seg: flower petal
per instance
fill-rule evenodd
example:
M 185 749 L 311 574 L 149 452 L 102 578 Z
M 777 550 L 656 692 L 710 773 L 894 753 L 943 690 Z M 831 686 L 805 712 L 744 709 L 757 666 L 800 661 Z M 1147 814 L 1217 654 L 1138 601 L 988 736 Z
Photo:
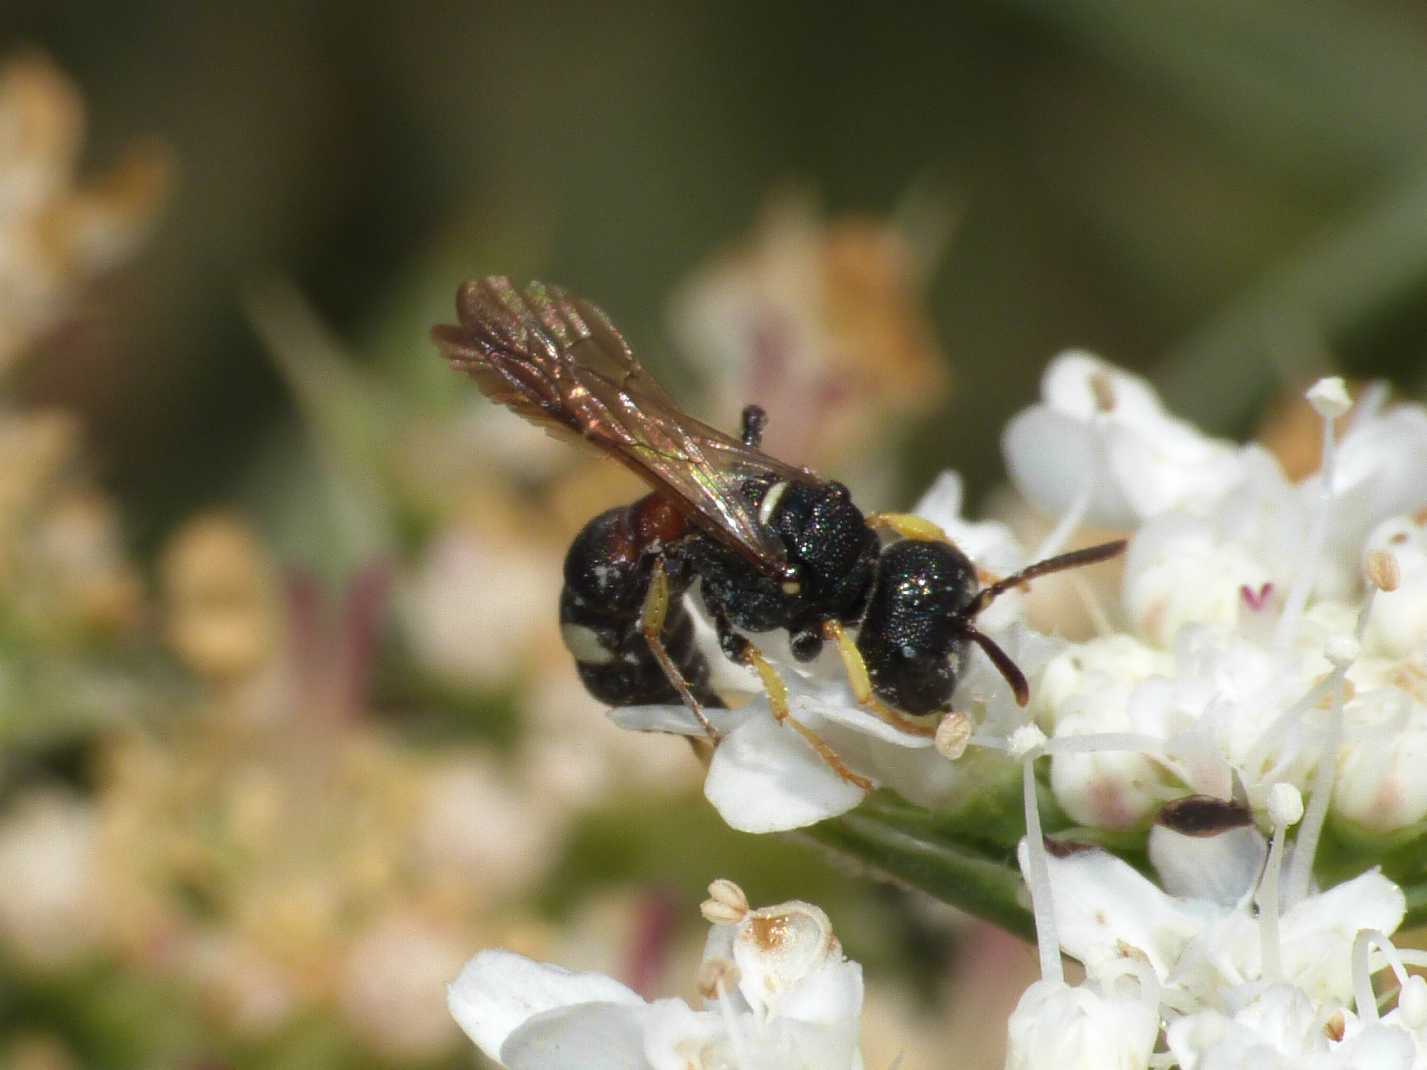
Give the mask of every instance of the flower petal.
M 680 999 L 664 999 L 653 1002 L 643 1016 L 643 1053 L 653 1070 L 689 1070 L 691 1050 L 700 1050 L 711 1044 L 715 1044 L 725 1031 L 725 1022 L 721 1015 L 710 1011 L 695 1012 Z
M 1147 380 L 1123 369 L 1086 350 L 1071 349 L 1059 353 L 1048 365 L 1041 379 L 1041 395 L 1046 404 L 1059 412 L 1086 420 L 1108 415 L 1129 425 L 1152 429 L 1166 416 L 1157 393 Z
M 643 1020 L 649 1011 L 645 1006 L 594 1002 L 556 1008 L 534 1016 L 514 1031 L 501 1049 L 500 1060 L 508 1070 L 653 1070 L 645 1056 Z
M 1026 564 L 1025 552 L 1007 524 L 992 520 L 973 522 L 962 517 L 963 493 L 961 477 L 955 471 L 945 470 L 939 474 L 910 512 L 940 526 L 958 547 L 980 567 L 996 573 L 1009 574 Z
M 634 731 L 665 733 L 698 737 L 705 735 L 705 730 L 687 706 L 675 704 L 615 707 L 608 712 L 609 719 L 621 728 Z M 756 711 L 747 706 L 737 710 L 707 708 L 705 712 L 713 726 L 722 733 L 729 733 L 754 716 Z
M 794 711 L 805 711 L 813 713 L 829 721 L 882 741 L 910 749 L 921 749 L 933 746 L 933 737 L 905 732 L 858 706 L 847 704 L 851 694 L 846 692 L 836 700 L 828 701 L 824 696 L 809 694 L 800 695 L 794 702 Z
M 1351 950 L 1357 933 L 1368 928 L 1391 934 L 1401 923 L 1405 914 L 1405 896 L 1400 888 L 1374 869 L 1320 894 L 1309 897 L 1287 910 L 1282 916 L 1280 932 L 1283 949 L 1284 974 L 1314 999 L 1346 1001 L 1352 995 Z
M 1065 952 L 1082 962 L 1093 978 L 1108 969 L 1113 975 L 1128 946 L 1142 951 L 1163 982 L 1182 949 L 1200 926 L 1160 889 L 1126 863 L 1099 849 L 1084 849 L 1062 857 L 1051 853 L 1047 860 L 1057 934 Z M 1026 847 L 1023 841 L 1020 851 L 1022 870 L 1026 870 Z
M 1051 1067 L 1075 1070 L 1082 1068 L 1125 1068 L 1146 1066 L 1154 1046 L 1160 1023 L 1152 1005 L 1136 999 L 1103 995 L 1088 985 L 1073 987 L 1060 982 L 1039 980 L 1030 986 L 1022 996 L 1008 1024 L 1008 1051 L 1005 1066 L 1010 1070 L 1040 1070 Z
M 863 792 L 831 770 L 793 728 L 781 726 L 769 715 L 752 719 L 725 738 L 715 751 L 705 784 L 705 795 L 731 827 L 746 832 L 787 831 L 847 812 L 862 802 Z
M 588 1002 L 643 1005 L 641 997 L 617 981 L 600 974 L 574 973 L 557 966 L 539 963 L 505 950 L 486 950 L 473 957 L 448 989 L 448 1007 L 460 1026 L 486 1055 L 497 1060 L 508 1037 L 528 1019 L 550 1009 Z
M 1090 496 L 1086 516 L 1089 522 L 1112 528 L 1132 528 L 1139 519 L 1118 484 L 1110 476 L 1096 433 L 1088 423 L 1038 404 L 1018 414 L 1008 424 L 1001 439 L 1009 477 L 1024 497 L 1043 513 L 1052 517 L 1065 515 L 1088 489 Z
M 958 472 L 943 469 L 913 507 L 911 512 L 935 523 L 943 528 L 960 521 L 964 497 L 963 482 Z
M 861 965 L 855 961 L 845 960 L 829 963 L 805 977 L 797 986 L 787 992 L 778 1004 L 778 1014 L 782 1017 L 837 1028 L 850 1028 L 855 1036 L 863 998 L 863 981 Z

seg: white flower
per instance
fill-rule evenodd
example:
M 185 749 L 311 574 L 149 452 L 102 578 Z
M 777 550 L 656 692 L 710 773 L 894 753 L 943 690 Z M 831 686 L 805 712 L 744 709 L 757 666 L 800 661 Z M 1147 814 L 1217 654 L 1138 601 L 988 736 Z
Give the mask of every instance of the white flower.
M 1041 939 L 1055 942 L 1042 950 L 1043 968 L 1055 971 L 1027 992 L 1009 1027 L 1013 1066 L 1101 1065 L 1146 1067 L 1162 1026 L 1172 1060 L 1156 1062 L 1189 1070 L 1244 1067 L 1412 1067 L 1418 1038 L 1410 1031 L 1426 1014 L 1421 992 L 1405 985 L 1397 1021 L 1377 1022 L 1364 937 L 1385 938 L 1404 917 L 1406 902 L 1401 890 L 1374 870 L 1329 891 L 1285 903 L 1280 894 L 1281 840 L 1285 827 L 1302 817 L 1301 799 L 1282 783 L 1269 792 L 1279 824 L 1265 865 L 1263 844 L 1241 804 L 1203 798 L 1185 800 L 1165 809 L 1151 839 L 1151 856 L 1177 894 L 1167 894 L 1130 866 L 1100 849 L 1045 850 L 1038 840 L 1023 841 L 1018 854 L 1032 892 Z M 1085 964 L 1087 982 L 1069 989 L 1058 977 L 1061 950 Z M 1362 1027 L 1345 1007 L 1353 997 L 1372 1019 Z M 1107 1003 L 1101 993 L 1121 992 L 1132 975 L 1138 990 Z M 1035 832 L 1033 795 L 1027 793 L 1027 822 Z
M 1093 985 L 1069 986 L 1062 982 L 1040 980 L 1028 987 L 1010 1018 L 1006 1070 L 1139 1070 L 1146 1067 L 1160 1028 L 1156 1006 L 1138 997 L 1103 994 Z
M 1273 784 L 1283 783 L 1323 802 L 1304 813 L 1303 834 L 1311 848 L 1327 818 L 1326 804 L 1371 832 L 1390 832 L 1427 817 L 1427 784 L 1413 774 L 1419 752 L 1427 751 L 1427 597 L 1427 542 L 1420 516 L 1388 516 L 1344 546 L 1342 512 L 1427 500 L 1427 467 L 1407 476 L 1387 462 L 1397 446 L 1414 456 L 1419 432 L 1427 433 L 1427 409 L 1398 407 L 1384 415 L 1364 404 L 1341 448 L 1325 434 L 1324 470 L 1333 473 L 1330 494 L 1321 478 L 1294 487 L 1266 451 L 1210 441 L 1166 415 L 1146 383 L 1076 353 L 1059 359 L 1046 374 L 1044 403 L 1017 419 L 1007 437 L 1008 463 L 1029 496 L 1041 485 L 1035 458 L 1053 467 L 1090 441 L 1091 498 L 1078 503 L 1062 472 L 1047 481 L 1061 496 L 1045 505 L 1139 526 L 1128 553 L 1121 609 L 1131 628 L 1115 632 L 1107 614 L 1103 636 L 1073 646 L 1026 629 L 1019 597 L 1011 592 L 977 621 L 1019 664 L 1031 684 L 1030 714 L 1057 744 L 1118 735 L 1115 747 L 1053 746 L 1050 782 L 1061 808 L 1092 828 L 1143 828 L 1161 801 L 1190 792 L 1227 799 L 1236 775 L 1260 811 Z M 1004 682 L 978 649 L 962 665 L 956 693 L 956 747 L 934 745 L 934 733 L 902 732 L 857 706 L 834 651 L 808 666 L 789 658 L 782 636 L 755 636 L 787 682 L 792 720 L 827 741 L 853 776 L 838 775 L 792 725 L 776 723 L 766 698 L 712 717 L 725 737 L 712 758 L 705 792 L 732 826 L 754 832 L 802 827 L 856 807 L 865 783 L 888 787 L 920 806 L 946 809 L 971 795 L 998 758 L 962 759 L 964 748 L 1003 747 L 1023 719 Z M 916 512 L 943 528 L 987 574 L 1004 574 L 1025 564 L 1025 553 L 1003 526 L 963 520 L 960 482 L 947 473 L 917 502 Z M 699 735 L 695 720 L 678 706 L 615 711 L 616 723 L 635 729 Z M 1324 597 L 1343 562 L 1371 581 L 1375 596 Z M 1070 437 L 1026 446 L 1037 427 Z M 1103 497 L 1122 497 L 1121 515 L 1109 518 Z
M 1181 855 L 1174 868 L 1182 894 L 1169 895 L 1123 861 L 1101 850 L 1086 850 L 1047 859 L 1054 899 L 1056 927 L 1064 950 L 1085 964 L 1089 977 L 1099 978 L 1131 952 L 1145 957 L 1167 989 L 1179 989 L 1201 1005 L 1217 1005 L 1228 990 L 1247 982 L 1265 980 L 1258 917 L 1251 901 L 1263 840 L 1226 830 L 1213 836 L 1180 836 L 1174 847 Z M 1406 913 L 1402 890 L 1374 870 L 1288 907 L 1278 922 L 1282 977 L 1321 1002 L 1346 1001 L 1352 996 L 1351 949 L 1359 929 L 1394 930 Z M 1224 886 L 1225 875 L 1249 876 L 1251 882 L 1235 889 Z M 1244 865 L 1224 857 L 1225 847 L 1242 854 Z M 1233 844 L 1215 843 L 1223 834 L 1232 837 Z
M 1276 462 L 1256 447 L 1246 447 L 1242 454 L 1242 480 L 1214 501 L 1200 504 L 1194 512 L 1179 508 L 1150 518 L 1136 533 L 1127 556 L 1124 585 L 1124 610 L 1138 634 L 1162 647 L 1170 647 L 1180 628 L 1189 623 L 1214 624 L 1255 634 L 1265 632 L 1264 622 L 1276 622 L 1301 554 L 1310 516 L 1302 495 L 1287 482 Z
M 1168 671 L 1169 663 L 1164 655 L 1122 635 L 1087 642 L 1060 653 L 1046 666 L 1032 708 L 1045 713 L 1042 720 L 1058 737 L 1128 731 L 1134 726 L 1129 707 L 1138 683 Z M 1115 751 L 1056 754 L 1050 779 L 1057 798 L 1075 820 L 1089 825 L 1123 827 L 1139 823 L 1159 801 L 1156 785 L 1163 781 L 1163 772 L 1150 755 L 1121 750 Z
M 1230 444 L 1204 436 L 1191 425 L 1167 415 L 1150 384 L 1087 353 L 1072 350 L 1054 358 L 1041 380 L 1042 403 L 1020 413 L 1007 427 L 1002 441 L 1010 475 L 1026 498 L 1051 517 L 1079 511 L 1090 524 L 1128 529 L 1148 518 L 1176 508 L 1192 508 L 1214 500 L 1242 478 L 1241 452 Z
M 861 966 L 844 958 L 825 914 L 815 906 L 797 901 L 751 911 L 737 885 L 718 880 L 703 910 L 715 921 L 705 949 L 699 980 L 709 1006 L 700 1012 L 675 999 L 648 1003 L 621 983 L 599 974 L 577 974 L 504 951 L 484 951 L 472 959 L 449 989 L 451 1014 L 483 1052 L 513 1070 L 861 1070 L 857 1048 L 862 994 Z
M 1420 654 L 1427 648 L 1427 532 L 1424 527 L 1427 517 L 1419 513 L 1412 516 L 1403 515 L 1390 517 L 1373 528 L 1361 547 L 1366 569 L 1368 557 L 1375 554 L 1384 555 L 1392 562 L 1393 590 L 1380 590 L 1374 598 L 1373 609 L 1364 631 L 1365 648 L 1371 653 L 1397 658 Z
M 1414 1041 L 1406 1030 L 1383 1024 L 1370 1026 L 1338 1044 L 1330 1041 L 1331 1026 L 1304 993 L 1290 985 L 1279 984 L 1246 989 L 1232 1007 L 1232 1014 L 1210 1009 L 1177 1018 L 1166 1031 L 1167 1044 L 1183 1070 L 1344 1070 L 1409 1070 L 1414 1064 Z
M 1350 417 L 1351 425 L 1337 452 L 1333 473 L 1334 504 L 1326 535 L 1328 551 L 1317 578 L 1317 593 L 1324 598 L 1345 598 L 1358 586 L 1359 552 L 1370 531 L 1382 521 L 1397 514 L 1409 514 L 1427 504 L 1427 409 L 1417 404 L 1401 404 L 1380 412 L 1367 405 L 1364 412 Z M 1304 481 L 1303 494 L 1316 495 L 1321 489 L 1321 474 Z
M 1323 473 L 1293 487 L 1265 453 L 1251 446 L 1236 455 L 1240 473 L 1214 496 L 1195 496 L 1148 518 L 1134 535 L 1126 562 L 1122 607 L 1132 633 L 1150 649 L 1138 650 L 1122 632 L 1066 648 L 1053 660 L 1034 692 L 1032 710 L 1044 728 L 1058 738 L 1130 733 L 1146 738 L 1140 747 L 1055 753 L 1051 784 L 1061 805 L 1078 821 L 1100 827 L 1131 827 L 1147 819 L 1159 799 L 1174 795 L 1176 782 L 1189 790 L 1226 798 L 1231 770 L 1240 774 L 1253 804 L 1261 807 L 1268 785 L 1284 781 L 1307 794 L 1323 771 L 1335 812 L 1373 833 L 1394 832 L 1427 817 L 1427 788 L 1414 773 L 1427 744 L 1427 546 L 1422 513 L 1390 513 L 1427 501 L 1427 464 L 1413 460 L 1427 451 L 1427 408 L 1403 405 L 1382 414 L 1365 402 L 1340 446 L 1325 432 Z M 1325 682 L 1334 663 L 1349 662 L 1341 696 Z M 1327 811 L 1310 807 L 1308 828 L 1320 829 Z M 1126 396 L 1140 406 L 1145 396 L 1130 388 Z M 1318 393 L 1333 399 L 1340 391 L 1332 384 Z M 1086 375 L 1104 372 L 1071 362 Z M 1155 663 L 1148 650 L 1165 652 Z

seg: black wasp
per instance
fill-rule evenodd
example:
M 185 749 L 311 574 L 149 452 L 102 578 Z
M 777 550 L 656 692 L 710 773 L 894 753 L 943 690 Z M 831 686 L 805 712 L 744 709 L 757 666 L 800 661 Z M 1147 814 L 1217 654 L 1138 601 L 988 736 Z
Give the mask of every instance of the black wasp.
M 560 613 L 562 633 L 588 691 L 615 707 L 683 701 L 717 740 L 703 708 L 722 706 L 681 598 L 697 578 L 724 655 L 759 672 L 777 720 L 798 730 L 838 774 L 866 789 L 871 783 L 849 769 L 821 738 L 789 716 L 786 687 L 756 645 L 743 634 L 786 630 L 794 658 L 809 662 L 831 641 L 842 656 L 854 694 L 864 707 L 903 730 L 928 734 L 951 700 L 969 644 L 977 644 L 995 664 L 1023 706 L 1029 697 L 1026 679 L 1009 656 L 975 626 L 976 616 L 1001 594 L 1037 576 L 1108 559 L 1124 550 L 1123 540 L 1053 557 L 982 588 L 973 563 L 934 525 L 910 515 L 861 513 L 846 487 L 759 451 L 766 415 L 756 405 L 745 408 L 738 440 L 685 414 L 639 364 L 623 338 L 599 307 L 555 287 L 533 282 L 521 293 L 503 276 L 463 283 L 457 297 L 458 325 L 436 325 L 432 336 L 451 364 L 471 375 L 487 396 L 548 429 L 577 434 L 633 470 L 652 487 L 651 494 L 595 517 L 578 535 L 565 558 Z M 902 537 L 884 547 L 879 529 Z

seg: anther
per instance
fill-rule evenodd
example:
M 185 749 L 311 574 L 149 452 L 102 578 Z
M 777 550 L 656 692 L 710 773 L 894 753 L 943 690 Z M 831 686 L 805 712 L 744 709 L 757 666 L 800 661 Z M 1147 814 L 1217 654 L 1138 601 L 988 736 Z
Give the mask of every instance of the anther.
M 749 910 L 749 903 L 743 890 L 735 883 L 726 879 L 717 879 L 709 885 L 708 890 L 710 898 L 704 901 L 700 908 L 702 916 L 711 924 L 735 924 L 743 920 Z
M 1325 419 L 1336 419 L 1348 411 L 1352 405 L 1352 400 L 1341 377 L 1320 378 L 1306 393 L 1306 398 L 1317 413 Z
M 934 738 L 934 747 L 940 755 L 950 761 L 955 761 L 962 757 L 966 750 L 974 729 L 971 718 L 965 714 L 957 711 L 952 711 L 943 717 L 937 726 Z
M 701 963 L 698 972 L 696 982 L 700 995 L 709 1000 L 720 998 L 738 984 L 740 972 L 737 966 L 730 960 L 723 958 L 712 958 Z
M 1388 551 L 1375 550 L 1368 553 L 1364 571 L 1368 579 L 1379 591 L 1390 592 L 1397 590 L 1401 577 L 1399 564 L 1395 556 Z

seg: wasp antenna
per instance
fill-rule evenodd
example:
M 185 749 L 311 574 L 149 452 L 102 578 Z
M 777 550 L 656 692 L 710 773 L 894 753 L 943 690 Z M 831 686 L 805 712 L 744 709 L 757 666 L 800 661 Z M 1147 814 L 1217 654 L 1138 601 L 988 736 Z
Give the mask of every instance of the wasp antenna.
M 1004 593 L 1040 576 L 1096 563 L 1114 558 L 1124 551 L 1128 543 L 1127 539 L 1121 539 L 1051 557 L 1033 564 L 1010 576 L 1004 578 L 981 590 L 965 610 L 965 615 L 969 618 L 975 617 Z
M 979 646 L 987 655 L 1009 685 L 1019 706 L 1025 707 L 1029 700 L 1029 684 L 1023 673 L 1012 659 L 995 641 L 968 623 L 965 627 L 965 636 Z

